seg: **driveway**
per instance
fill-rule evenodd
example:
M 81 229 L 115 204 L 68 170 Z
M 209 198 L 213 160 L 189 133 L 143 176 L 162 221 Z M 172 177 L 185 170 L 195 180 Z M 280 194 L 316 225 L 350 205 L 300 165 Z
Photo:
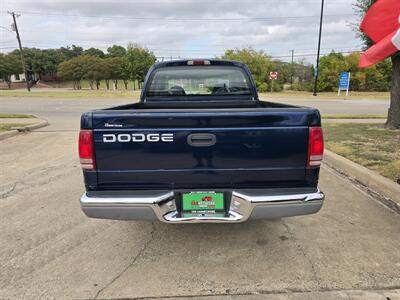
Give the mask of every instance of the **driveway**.
M 400 279 L 400 216 L 387 208 L 339 174 L 324 165 L 321 174 L 321 186 L 327 197 L 324 207 L 320 213 L 310 216 L 270 221 L 258 221 L 232 225 L 199 224 L 195 225 L 168 225 L 160 223 L 110 221 L 89 219 L 81 212 L 78 200 L 84 189 L 77 154 L 77 140 L 80 112 L 95 107 L 109 106 L 127 101 L 107 100 L 55 100 L 59 104 L 43 105 L 54 100 L 15 99 L 14 104 L 0 98 L 1 112 L 31 113 L 48 119 L 54 125 L 0 142 L 0 298 L 110 298 L 167 297 L 221 295 L 218 299 L 236 299 L 240 295 L 259 294 L 249 299 L 321 299 L 322 295 L 331 295 L 329 299 L 386 299 L 390 293 L 390 300 L 399 299 Z

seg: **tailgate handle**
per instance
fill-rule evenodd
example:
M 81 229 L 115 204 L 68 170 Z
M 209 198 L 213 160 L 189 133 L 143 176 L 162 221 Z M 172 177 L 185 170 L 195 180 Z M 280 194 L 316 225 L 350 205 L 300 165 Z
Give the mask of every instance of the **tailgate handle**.
M 199 147 L 208 147 L 212 146 L 216 144 L 216 136 L 213 134 L 190 134 L 187 138 L 187 142 L 190 146 Z

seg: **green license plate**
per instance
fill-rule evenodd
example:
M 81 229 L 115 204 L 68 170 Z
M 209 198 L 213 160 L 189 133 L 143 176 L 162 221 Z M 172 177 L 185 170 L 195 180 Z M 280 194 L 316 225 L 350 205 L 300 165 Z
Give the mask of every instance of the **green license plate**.
M 204 192 L 192 192 L 190 193 L 184 193 L 182 198 L 183 202 L 183 211 L 211 211 L 224 210 L 224 193 Z

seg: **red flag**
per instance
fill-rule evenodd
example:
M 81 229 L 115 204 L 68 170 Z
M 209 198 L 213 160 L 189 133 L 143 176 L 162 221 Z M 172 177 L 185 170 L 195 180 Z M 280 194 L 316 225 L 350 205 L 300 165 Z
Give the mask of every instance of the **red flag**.
M 400 50 L 400 0 L 378 0 L 368 11 L 360 27 L 361 30 L 376 43 L 362 55 L 360 59 L 360 67 L 367 67 L 377 63 L 392 55 Z

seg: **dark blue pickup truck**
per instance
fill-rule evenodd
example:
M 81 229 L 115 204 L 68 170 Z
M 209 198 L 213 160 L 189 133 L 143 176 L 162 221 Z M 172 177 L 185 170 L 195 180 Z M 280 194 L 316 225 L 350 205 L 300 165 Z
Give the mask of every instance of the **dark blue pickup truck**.
M 245 64 L 233 61 L 217 60 L 183 60 L 155 64 L 149 71 L 138 103 L 87 112 L 82 115 L 79 142 L 80 163 L 83 169 L 86 191 L 80 199 L 82 209 L 88 217 L 124 220 L 158 220 L 168 223 L 212 222 L 229 223 L 241 222 L 251 219 L 269 219 L 317 213 L 322 207 L 324 195 L 318 188 L 318 179 L 324 148 L 319 110 L 276 103 L 260 101 L 251 74 Z

